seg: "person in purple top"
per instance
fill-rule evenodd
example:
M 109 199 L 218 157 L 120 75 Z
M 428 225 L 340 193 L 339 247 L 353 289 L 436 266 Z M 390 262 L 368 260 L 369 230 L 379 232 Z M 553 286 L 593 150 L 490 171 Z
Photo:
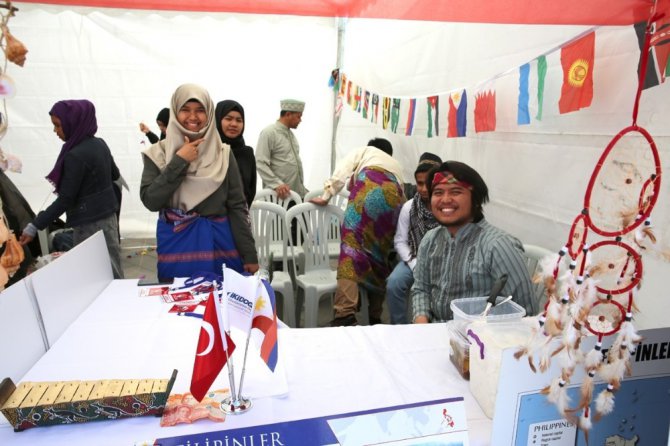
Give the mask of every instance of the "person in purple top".
M 118 222 L 116 213 L 119 208 L 119 200 L 112 183 L 120 177 L 119 170 L 105 141 L 95 136 L 97 129 L 97 122 L 94 105 L 89 100 L 64 100 L 56 103 L 49 112 L 55 133 L 64 143 L 53 168 L 46 178 L 54 187 L 58 198 L 46 209 L 38 213 L 34 220 L 26 225 L 20 238 L 20 243 L 26 245 L 37 235 L 37 231 L 45 228 L 65 212 L 67 217 L 67 224 L 73 228 L 73 243 L 77 245 L 98 231 L 103 231 L 107 245 L 115 278 L 123 278 L 123 272 L 121 267 Z

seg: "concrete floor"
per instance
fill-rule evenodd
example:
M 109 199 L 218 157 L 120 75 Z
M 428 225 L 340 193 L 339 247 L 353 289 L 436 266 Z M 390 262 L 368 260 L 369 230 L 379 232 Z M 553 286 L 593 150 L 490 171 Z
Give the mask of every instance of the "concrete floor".
M 156 252 L 155 250 L 156 242 L 154 238 L 139 239 L 121 239 L 122 257 L 122 265 L 126 279 L 156 278 Z M 321 299 L 319 307 L 318 326 L 323 327 L 327 326 L 333 317 L 332 302 L 327 296 Z M 389 318 L 385 302 L 382 317 L 382 321 L 388 324 Z M 281 296 L 278 296 L 278 315 L 281 319 Z M 300 311 L 300 326 L 302 326 L 304 321 L 304 312 Z M 299 298 L 296 305 L 302 300 Z

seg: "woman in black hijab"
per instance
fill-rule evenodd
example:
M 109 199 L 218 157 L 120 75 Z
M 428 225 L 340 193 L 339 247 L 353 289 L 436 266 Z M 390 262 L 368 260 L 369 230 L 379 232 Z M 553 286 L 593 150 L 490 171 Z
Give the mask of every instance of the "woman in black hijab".
M 244 109 L 239 103 L 233 100 L 225 100 L 220 102 L 216 105 L 215 116 L 215 120 L 218 132 L 223 142 L 230 145 L 236 160 L 240 173 L 243 185 L 244 192 L 248 206 L 251 206 L 256 194 L 257 181 L 256 162 L 253 149 L 249 146 L 245 145 L 243 135 L 245 124 Z
M 145 123 L 140 123 L 140 129 L 142 133 L 144 133 L 149 140 L 151 144 L 154 144 L 160 140 L 164 140 L 166 136 L 166 129 L 169 122 L 170 113 L 168 108 L 164 108 L 157 114 L 156 122 L 160 130 L 160 137 L 153 133 Z

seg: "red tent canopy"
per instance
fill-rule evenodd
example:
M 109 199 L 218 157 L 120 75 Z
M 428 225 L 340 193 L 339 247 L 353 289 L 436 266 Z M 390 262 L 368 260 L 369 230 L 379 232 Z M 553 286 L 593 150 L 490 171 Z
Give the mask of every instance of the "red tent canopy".
M 627 25 L 648 20 L 654 0 L 555 0 L 551 1 L 525 0 L 506 0 L 502 1 L 480 0 L 351 0 L 73 0 L 21 0 L 23 2 L 96 7 L 104 7 L 128 9 L 221 12 L 338 17 L 394 19 L 513 24 L 606 25 Z M 670 0 L 658 0 L 660 10 L 670 12 Z

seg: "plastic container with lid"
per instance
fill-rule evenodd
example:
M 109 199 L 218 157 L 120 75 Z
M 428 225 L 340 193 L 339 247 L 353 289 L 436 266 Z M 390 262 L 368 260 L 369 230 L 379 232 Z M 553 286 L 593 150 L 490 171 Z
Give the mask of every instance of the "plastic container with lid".
M 469 364 L 470 390 L 486 416 L 492 419 L 494 415 L 498 388 L 500 381 L 500 373 L 503 351 L 508 348 L 517 348 L 526 343 L 532 335 L 532 328 L 536 325 L 535 321 L 528 319 L 508 319 L 503 322 L 490 324 L 482 320 L 468 324 L 468 336 L 472 340 L 469 351 Z
M 471 321 L 480 320 L 481 316 L 487 305 L 487 297 L 472 297 L 453 300 L 449 305 L 453 313 L 454 320 L 467 320 Z M 524 317 L 526 313 L 525 309 L 515 302 L 510 300 L 506 302 L 492 307 L 486 317 L 486 322 L 507 322 L 514 319 L 519 319 Z M 495 302 L 501 302 L 507 297 L 498 296 Z
M 450 345 L 451 349 L 450 354 L 450 359 L 456 369 L 464 379 L 469 380 L 470 376 L 469 369 L 469 354 L 470 342 L 466 335 L 467 327 L 470 323 L 468 321 L 458 320 L 460 321 L 453 320 L 446 322 L 447 331 L 449 335 Z
M 467 336 L 467 331 L 470 324 L 475 321 L 487 322 L 511 322 L 523 318 L 525 314 L 525 309 L 513 301 L 509 301 L 492 307 L 484 320 L 481 316 L 487 304 L 487 297 L 460 298 L 451 302 L 450 306 L 454 316 L 452 321 L 447 322 L 447 328 L 449 333 L 451 350 L 450 359 L 458 371 L 465 380 L 470 379 L 470 342 Z M 501 302 L 506 297 L 498 296 L 496 302 Z

